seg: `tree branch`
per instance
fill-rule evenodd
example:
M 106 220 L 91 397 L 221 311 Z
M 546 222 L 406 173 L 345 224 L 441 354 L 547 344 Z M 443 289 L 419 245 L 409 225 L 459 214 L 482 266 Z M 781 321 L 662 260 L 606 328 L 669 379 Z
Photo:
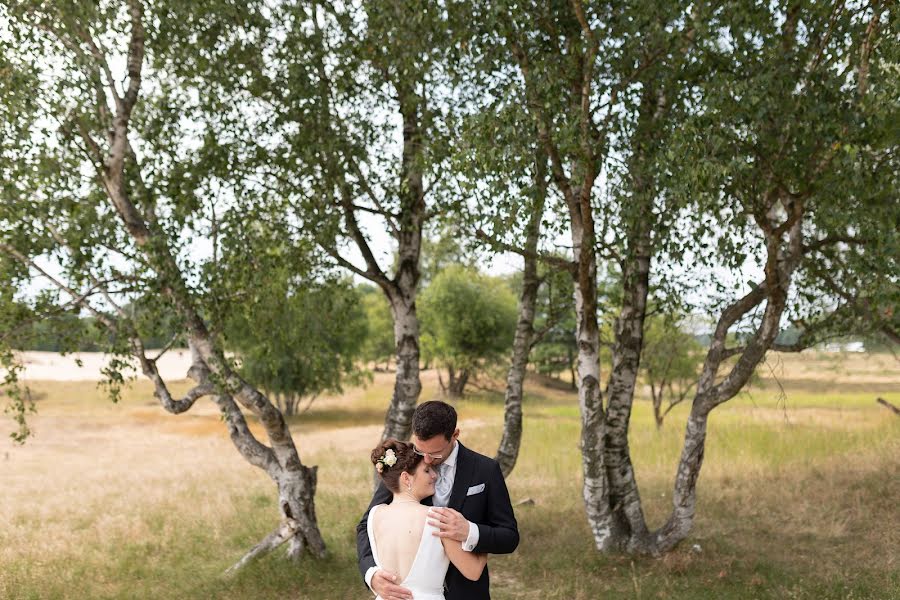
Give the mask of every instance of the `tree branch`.
M 293 537 L 300 530 L 300 525 L 295 519 L 286 519 L 276 530 L 271 533 L 254 547 L 243 557 L 240 560 L 225 571 L 225 575 L 230 576 L 234 574 L 256 558 L 272 551 Z
M 587 53 L 582 62 L 581 101 L 581 128 L 582 138 L 581 143 L 584 156 L 587 163 L 593 166 L 596 160 L 593 144 L 595 134 L 590 104 L 591 100 L 591 85 L 593 77 L 593 67 L 599 47 L 599 42 L 596 38 L 584 13 L 582 0 L 571 0 L 571 4 L 584 35 L 588 41 Z
M 344 213 L 345 221 L 353 239 L 362 254 L 367 267 L 366 273 L 371 273 L 371 275 L 363 274 L 365 273 L 357 270 L 358 273 L 374 281 L 387 281 L 388 279 L 378 263 L 364 234 L 358 224 L 351 199 L 348 191 L 345 186 L 341 186 L 340 190 L 341 194 L 340 204 Z
M 72 303 L 81 306 L 85 308 L 102 323 L 112 331 L 117 331 L 115 323 L 105 314 L 92 307 L 86 300 L 91 295 L 95 293 L 102 293 L 102 291 L 93 289 L 88 293 L 79 293 L 61 281 L 51 275 L 32 260 L 26 257 L 13 247 L 7 244 L 0 242 L 0 250 L 12 257 L 24 265 L 37 271 L 40 275 L 44 277 L 60 290 L 65 292 L 71 296 L 73 300 Z
M 564 259 L 560 257 L 539 252 L 531 252 L 523 248 L 515 246 L 499 240 L 489 234 L 479 227 L 476 231 L 476 237 L 488 243 L 501 250 L 519 255 L 527 258 L 531 258 L 559 268 L 571 273 L 578 267 L 575 262 Z
M 102 52 L 88 31 L 80 27 L 75 26 L 74 29 L 76 34 L 83 42 L 87 44 L 90 54 L 94 59 L 98 67 L 103 73 L 107 81 L 107 88 L 118 110 L 122 109 L 122 100 L 115 86 L 115 80 L 104 52 Z
M 132 30 L 128 54 L 127 65 L 129 84 L 125 92 L 123 100 L 125 113 L 129 116 L 137 100 L 141 82 L 141 76 L 144 54 L 145 33 L 142 21 L 143 9 L 140 0 L 129 0 L 129 9 Z
M 395 221 L 399 217 L 386 209 L 372 189 L 367 177 L 363 174 L 358 161 L 350 158 L 349 162 L 358 181 L 366 194 L 377 208 L 377 212 L 362 207 L 358 207 L 363 210 L 369 210 L 386 218 L 388 226 L 395 237 L 399 238 L 400 233 Z
M 872 242 L 871 240 L 851 235 L 845 235 L 831 234 L 823 238 L 815 240 L 803 245 L 802 248 L 804 254 L 821 250 L 826 247 L 840 243 L 844 243 L 850 245 L 864 245 Z
M 377 284 L 383 287 L 392 285 L 390 281 L 381 271 L 375 273 L 361 269 L 343 257 L 333 248 L 320 244 L 323 250 L 340 265 L 356 274 Z

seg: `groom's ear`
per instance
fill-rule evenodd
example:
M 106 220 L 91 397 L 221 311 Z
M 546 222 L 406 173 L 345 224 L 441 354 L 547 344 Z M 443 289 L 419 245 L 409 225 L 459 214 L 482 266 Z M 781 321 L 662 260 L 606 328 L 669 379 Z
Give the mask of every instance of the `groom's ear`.
M 456 428 L 453 435 L 453 440 L 458 439 L 460 432 L 459 428 Z

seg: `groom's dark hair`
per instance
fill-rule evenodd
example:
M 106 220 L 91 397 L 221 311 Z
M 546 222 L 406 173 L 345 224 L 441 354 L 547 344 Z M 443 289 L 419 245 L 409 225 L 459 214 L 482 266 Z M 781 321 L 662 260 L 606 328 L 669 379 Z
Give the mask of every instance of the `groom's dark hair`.
M 435 400 L 425 402 L 419 405 L 415 410 L 412 421 L 413 432 L 420 440 L 427 440 L 442 434 L 448 441 L 452 438 L 457 426 L 457 414 L 453 406 L 442 401 Z

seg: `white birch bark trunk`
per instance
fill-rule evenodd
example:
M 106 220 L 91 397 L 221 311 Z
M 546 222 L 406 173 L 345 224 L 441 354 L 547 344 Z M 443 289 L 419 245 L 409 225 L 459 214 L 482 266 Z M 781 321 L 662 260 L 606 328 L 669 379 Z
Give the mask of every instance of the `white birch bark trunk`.
M 704 456 L 708 415 L 717 406 L 733 398 L 744 386 L 777 337 L 780 327 L 780 321 L 786 307 L 787 296 L 794 270 L 802 252 L 802 201 L 784 203 L 789 215 L 786 227 L 781 225 L 760 224 L 766 234 L 767 256 L 764 281 L 750 292 L 724 310 L 717 324 L 700 377 L 685 432 L 685 439 L 674 484 L 672 512 L 664 525 L 652 534 L 652 553 L 658 555 L 669 551 L 688 535 L 693 526 L 696 509 L 696 486 Z M 725 357 L 725 343 L 729 327 L 765 300 L 765 309 L 759 327 L 741 351 L 737 362 L 722 380 L 716 383 L 716 375 Z M 788 230 L 786 244 L 780 231 L 783 227 Z
M 610 489 L 609 501 L 615 516 L 621 538 L 619 542 L 627 551 L 639 551 L 646 546 L 649 534 L 643 513 L 628 442 L 628 432 L 643 343 L 643 329 L 649 285 L 649 271 L 650 263 L 648 243 L 649 233 L 645 230 L 638 233 L 637 247 L 629 250 L 635 255 L 628 257 L 624 274 L 624 300 L 621 312 L 616 320 L 612 367 L 608 384 L 608 401 L 606 434 L 604 445 Z
M 508 477 L 516 463 L 520 448 L 523 428 L 523 411 L 522 404 L 527 363 L 534 331 L 533 327 L 538 286 L 536 265 L 526 265 L 526 273 L 523 279 L 523 288 L 520 300 L 520 310 L 517 325 L 511 362 L 507 378 L 507 385 L 505 394 L 503 434 L 495 458 L 498 462 L 504 477 Z M 526 257 L 526 263 L 530 260 Z
M 415 303 L 415 290 L 393 295 L 390 300 L 394 324 L 394 333 L 396 348 L 396 370 L 394 387 L 390 405 L 386 414 L 382 439 L 393 437 L 397 439 L 407 439 L 411 433 L 412 417 L 421 389 L 419 360 L 420 356 L 419 339 L 419 324 Z
M 628 434 L 644 339 L 644 324 L 646 315 L 652 252 L 651 243 L 655 189 L 651 175 L 645 173 L 649 143 L 652 138 L 657 108 L 656 93 L 648 88 L 643 93 L 634 150 L 629 166 L 631 177 L 631 202 L 620 210 L 626 231 L 625 249 L 622 261 L 622 305 L 614 325 L 614 339 L 611 370 L 607 384 L 608 405 L 607 410 L 607 423 L 604 447 L 610 490 L 609 500 L 614 516 L 618 536 L 617 545 L 629 552 L 638 552 L 648 550 L 649 534 L 645 519 L 630 453 Z
M 606 421 L 600 384 L 599 350 L 600 344 L 597 316 L 596 256 L 594 248 L 593 222 L 587 198 L 583 203 L 570 209 L 573 244 L 577 265 L 574 294 L 576 313 L 577 369 L 579 406 L 582 421 L 581 442 L 583 481 L 583 494 L 588 522 L 596 548 L 600 551 L 608 551 L 614 549 L 616 542 L 616 534 L 609 502 L 609 489 L 606 471 L 604 445 Z

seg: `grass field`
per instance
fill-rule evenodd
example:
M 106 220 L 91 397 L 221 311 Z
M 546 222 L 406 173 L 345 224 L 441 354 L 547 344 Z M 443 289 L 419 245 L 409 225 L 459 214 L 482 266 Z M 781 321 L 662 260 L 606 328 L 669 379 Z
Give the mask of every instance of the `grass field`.
M 514 502 L 530 498 L 535 502 L 516 508 L 522 541 L 515 555 L 490 557 L 494 599 L 719 598 L 900 599 L 900 419 L 874 401 L 878 395 L 900 405 L 900 363 L 891 355 L 803 354 L 769 358 L 756 385 L 712 414 L 704 467 L 698 485 L 698 517 L 691 537 L 662 559 L 602 556 L 593 551 L 581 500 L 578 408 L 573 393 L 533 380 L 527 388 L 523 446 L 519 462 L 508 483 Z M 32 382 L 40 413 L 32 420 L 36 434 L 23 448 L 0 441 L 0 598 L 371 598 L 356 570 L 354 527 L 371 494 L 368 452 L 378 439 L 393 375 L 378 374 L 370 386 L 318 401 L 291 425 L 305 463 L 319 465 L 318 517 L 331 554 L 325 561 L 306 560 L 299 568 L 273 553 L 230 580 L 220 574 L 277 524 L 274 487 L 264 474 L 243 462 L 228 441 L 211 402 L 178 417 L 166 414 L 153 402 L 147 382 L 137 381 L 117 406 L 106 401 L 92 382 Z M 667 517 L 687 406 L 676 408 L 657 433 L 648 401 L 637 401 L 629 437 L 645 509 L 652 526 Z M 502 393 L 480 390 L 459 404 L 463 444 L 492 456 L 502 426 Z M 436 375 L 427 372 L 422 400 L 436 396 Z

